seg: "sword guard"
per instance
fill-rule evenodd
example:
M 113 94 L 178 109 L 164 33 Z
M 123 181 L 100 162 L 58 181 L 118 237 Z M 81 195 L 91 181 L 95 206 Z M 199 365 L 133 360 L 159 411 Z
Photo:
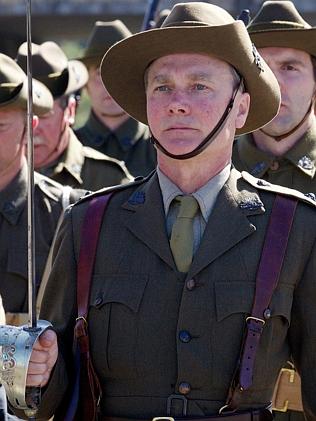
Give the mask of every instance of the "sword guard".
M 26 381 L 28 368 L 30 359 L 34 344 L 42 333 L 53 326 L 46 320 L 38 320 L 36 328 L 25 325 L 19 327 L 7 325 L 0 326 L 0 382 L 4 385 L 9 402 L 15 408 L 22 410 L 27 414 L 36 412 L 40 399 L 40 388 L 30 388 L 26 387 Z

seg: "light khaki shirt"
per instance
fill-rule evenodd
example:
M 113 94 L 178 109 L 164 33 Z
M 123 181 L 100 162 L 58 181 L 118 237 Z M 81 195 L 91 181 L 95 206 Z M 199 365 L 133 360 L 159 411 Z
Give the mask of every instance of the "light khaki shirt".
M 198 248 L 205 230 L 206 225 L 216 201 L 218 194 L 228 179 L 231 165 L 229 163 L 223 170 L 210 180 L 203 186 L 191 195 L 198 201 L 199 209 L 193 221 L 194 243 L 193 248 L 194 254 Z M 175 221 L 177 215 L 178 209 L 177 205 L 174 201 L 176 196 L 185 194 L 157 167 L 157 172 L 163 199 L 164 207 L 166 218 L 166 226 L 169 239 L 170 239 L 172 227 Z

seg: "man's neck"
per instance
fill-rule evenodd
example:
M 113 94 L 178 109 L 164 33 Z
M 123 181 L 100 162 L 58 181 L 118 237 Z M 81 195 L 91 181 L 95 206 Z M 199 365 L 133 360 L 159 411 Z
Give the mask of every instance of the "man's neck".
M 22 168 L 24 163 L 26 162 L 26 158 L 23 156 L 19 156 L 19 158 L 11 163 L 11 164 L 2 171 L 0 171 L 0 191 L 3 191 L 12 181 L 17 175 Z
M 173 183 L 177 185 L 182 192 L 186 194 L 191 194 L 198 190 L 221 171 L 230 163 L 231 157 L 229 156 L 223 157 L 223 156 L 212 159 L 212 160 L 204 158 L 202 154 L 196 157 L 186 160 L 174 160 L 162 154 L 158 154 L 158 165 L 160 169 Z
M 103 124 L 105 126 L 113 132 L 114 131 L 118 129 L 121 125 L 127 121 L 129 117 L 125 112 L 115 115 L 110 115 L 98 112 L 99 111 L 93 110 L 94 113 L 97 117 Z
M 264 152 L 268 153 L 269 155 L 281 157 L 294 147 L 295 145 L 310 128 L 311 128 L 315 121 L 315 117 L 313 113 L 304 123 L 301 127 L 298 128 L 295 132 L 291 134 L 287 137 L 279 141 L 277 141 L 272 137 L 260 130 L 253 132 L 254 141 L 257 147 Z
M 35 169 L 38 170 L 52 166 L 52 164 L 58 161 L 62 156 L 68 146 L 70 141 L 71 129 L 70 127 L 66 127 L 64 131 L 61 133 L 59 141 L 56 148 L 52 151 L 50 155 L 45 158 L 46 159 L 39 163 L 36 163 Z

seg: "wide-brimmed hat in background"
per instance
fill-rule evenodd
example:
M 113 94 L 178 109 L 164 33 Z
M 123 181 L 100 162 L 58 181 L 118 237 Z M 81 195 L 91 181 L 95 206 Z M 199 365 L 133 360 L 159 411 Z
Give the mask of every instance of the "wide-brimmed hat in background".
M 32 43 L 32 69 L 34 77 L 46 85 L 51 92 L 54 98 L 73 93 L 79 90 L 87 83 L 88 77 L 88 72 L 84 64 L 78 60 L 69 60 L 63 51 L 55 42 L 48 41 L 39 45 Z M 23 43 L 19 48 L 16 60 L 25 72 L 26 71 L 27 55 L 27 43 Z
M 269 47 L 281 47 L 299 49 L 304 51 L 311 55 L 316 56 L 316 28 L 307 23 L 299 13 L 292 1 L 268 1 L 264 2 L 260 10 L 248 25 L 247 29 L 252 40 L 258 48 Z
M 88 67 L 94 65 L 99 66 L 102 58 L 106 51 L 117 42 L 122 40 L 132 35 L 130 31 L 121 20 L 115 20 L 106 22 L 102 21 L 96 21 L 94 25 L 93 29 L 88 39 L 87 44 L 82 57 L 79 59 Z
M 28 86 L 27 75 L 14 60 L 6 55 L 0 53 L 0 110 L 3 109 L 20 108 L 23 110 L 27 111 Z M 34 79 L 32 80 L 33 100 L 33 108 L 34 114 L 41 115 L 45 114 L 53 108 L 53 98 L 49 90 L 40 82 Z
M 180 53 L 196 53 L 212 55 L 232 65 L 244 79 L 246 89 L 251 96 L 249 115 L 243 128 L 237 130 L 235 134 L 241 134 L 253 131 L 267 124 L 278 112 L 280 101 L 280 92 L 278 82 L 270 69 L 253 46 L 243 22 L 237 21 L 223 9 L 215 5 L 199 2 L 181 3 L 174 6 L 170 13 L 160 28 L 138 33 L 119 42 L 109 49 L 103 59 L 101 66 L 101 74 L 103 82 L 110 94 L 121 107 L 129 114 L 136 119 L 147 124 L 146 101 L 144 78 L 145 71 L 153 61 L 163 56 Z

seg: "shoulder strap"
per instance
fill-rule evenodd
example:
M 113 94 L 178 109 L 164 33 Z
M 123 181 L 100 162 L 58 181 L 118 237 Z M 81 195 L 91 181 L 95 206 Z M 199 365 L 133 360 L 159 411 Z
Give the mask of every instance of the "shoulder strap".
M 73 392 L 64 421 L 72 421 L 79 412 L 79 419 L 92 421 L 96 419 L 98 402 L 101 396 L 101 389 L 91 361 L 89 345 L 88 326 L 87 318 L 92 277 L 100 230 L 106 208 L 113 193 L 105 195 L 94 197 L 90 202 L 82 225 L 79 258 L 77 266 L 77 298 L 78 314 L 74 331 L 75 370 L 76 374 L 76 378 L 73 387 Z
M 268 308 L 274 291 L 277 285 L 282 267 L 290 233 L 294 217 L 298 199 L 286 196 L 276 195 L 266 234 L 256 279 L 256 287 L 254 300 L 251 315 L 246 318 L 246 326 L 245 337 L 242 348 L 241 356 L 225 407 L 221 409 L 227 411 L 238 409 L 239 403 L 244 392 L 250 388 L 252 384 L 253 372 L 256 354 L 267 316 L 265 312 Z

